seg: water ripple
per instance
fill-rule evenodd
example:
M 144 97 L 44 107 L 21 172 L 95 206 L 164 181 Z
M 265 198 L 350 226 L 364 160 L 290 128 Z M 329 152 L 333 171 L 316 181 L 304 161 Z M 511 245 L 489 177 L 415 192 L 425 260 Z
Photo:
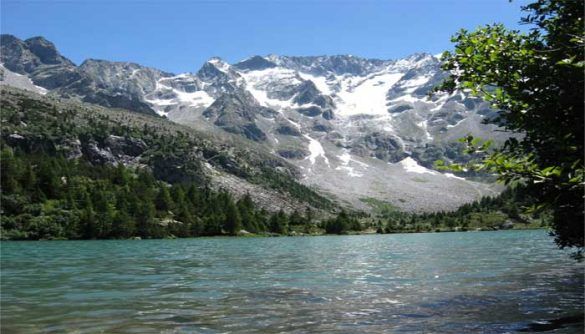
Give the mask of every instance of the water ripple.
M 2 242 L 1 273 L 1 333 L 310 333 L 502 333 L 549 330 L 569 333 L 583 331 L 583 265 L 573 262 L 565 252 L 557 250 L 544 231 L 508 231 L 496 232 L 281 238 L 210 238 L 171 240 L 119 241 Z

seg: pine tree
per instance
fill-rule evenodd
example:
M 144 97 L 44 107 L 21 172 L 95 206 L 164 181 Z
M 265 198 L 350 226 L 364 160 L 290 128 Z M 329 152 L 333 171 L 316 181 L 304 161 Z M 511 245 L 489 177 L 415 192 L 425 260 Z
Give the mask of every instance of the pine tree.
M 229 201 L 225 209 L 225 220 L 223 226 L 224 230 L 229 234 L 234 235 L 238 233 L 241 229 L 241 218 L 237 209 L 233 201 Z
M 287 219 L 286 215 L 283 210 L 280 210 L 279 212 L 272 215 L 270 219 L 269 226 L 270 231 L 274 233 L 282 234 L 286 234 L 288 232 Z
M 18 192 L 20 190 L 20 186 L 17 180 L 20 179 L 19 174 L 21 170 L 21 167 L 18 160 L 15 159 L 13 151 L 8 147 L 4 147 L 2 150 L 0 159 L 1 161 L 0 168 L 1 166 L 1 179 L 2 192 L 5 194 L 10 194 Z
M 163 185 L 164 186 L 160 187 L 155 201 L 156 205 L 156 210 L 163 213 L 163 214 L 167 214 L 168 211 L 172 211 L 174 206 L 174 204 L 169 191 L 168 187 Z
M 136 224 L 132 217 L 128 214 L 126 208 L 122 207 L 116 213 L 113 220 L 111 236 L 115 238 L 128 238 L 133 236 L 136 232 Z
M 238 201 L 237 206 L 241 219 L 243 228 L 250 232 L 257 233 L 259 230 L 254 212 L 254 205 L 248 193 L 242 199 Z
M 81 215 L 80 223 L 82 230 L 83 228 L 82 234 L 85 239 L 94 239 L 98 237 L 98 230 L 97 223 L 98 225 L 97 218 L 95 212 L 91 206 L 87 206 L 81 211 Z

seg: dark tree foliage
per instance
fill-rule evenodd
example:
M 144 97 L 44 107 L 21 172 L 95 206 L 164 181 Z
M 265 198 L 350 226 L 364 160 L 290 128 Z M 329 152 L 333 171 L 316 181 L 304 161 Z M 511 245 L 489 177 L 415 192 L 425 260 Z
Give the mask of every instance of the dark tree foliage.
M 242 226 L 241 221 L 241 217 L 235 204 L 229 199 L 226 203 L 225 213 L 224 230 L 233 235 L 237 234 L 241 229 Z
M 288 225 L 288 221 L 287 217 L 283 211 L 282 210 L 277 213 L 275 213 L 270 217 L 269 224 L 269 228 L 271 232 L 281 234 L 286 234 L 288 231 L 289 226 Z
M 319 209 L 334 209 L 334 204 L 311 189 L 299 183 L 285 171 L 277 170 L 282 163 L 255 153 L 220 142 L 213 142 L 201 135 L 161 119 L 115 110 L 94 109 L 85 105 L 63 103 L 3 87 L 0 107 L 1 125 L 0 138 L 1 150 L 0 163 L 2 238 L 16 239 L 67 238 L 123 238 L 134 237 L 151 238 L 238 234 L 242 229 L 252 233 L 288 233 L 288 215 L 283 212 L 275 215 L 276 221 L 272 223 L 270 213 L 258 208 L 248 195 L 237 201 L 224 191 L 211 191 L 208 173 L 204 169 L 204 162 L 208 162 L 213 168 L 240 176 L 250 182 L 277 190 Z M 117 155 L 114 160 L 92 154 L 90 147 L 112 152 L 122 150 L 126 158 Z M 134 160 L 130 165 L 143 167 L 137 169 L 124 167 L 127 157 Z M 304 221 L 312 226 L 313 215 Z M 133 144 L 124 146 L 124 140 Z
M 3 144 L 2 152 L 1 235 L 3 239 L 99 239 L 140 237 L 144 238 L 189 237 L 212 235 L 237 235 L 243 228 L 254 233 L 269 232 L 281 234 L 288 233 L 288 215 L 282 211 L 269 218 L 266 212 L 257 208 L 248 194 L 236 202 L 227 192 L 215 192 L 195 184 L 170 184 L 155 180 L 149 172 L 144 170 L 132 170 L 122 166 L 92 165 L 82 160 L 69 160 L 59 156 L 26 153 Z
M 584 200 L 583 195 L 584 173 L 584 72 L 585 64 L 584 6 L 582 0 L 539 0 L 522 8 L 528 14 L 521 21 L 532 26 L 531 32 L 526 34 L 505 29 L 502 25 L 490 25 L 471 32 L 463 30 L 454 36 L 455 50 L 444 54 L 444 69 L 452 73 L 450 78 L 440 87 L 445 90 L 463 89 L 490 101 L 499 112 L 498 118 L 489 120 L 522 135 L 521 139 L 509 139 L 502 148 L 493 150 L 481 161 L 476 161 L 464 167 L 478 169 L 499 174 L 501 180 L 507 183 L 521 183 L 536 201 L 531 210 L 553 210 L 553 233 L 559 247 L 584 247 Z M 471 151 L 487 151 L 489 145 L 471 137 L 465 139 Z
M 343 211 L 336 217 L 328 220 L 323 223 L 323 227 L 328 234 L 342 234 L 346 233 L 350 231 L 361 231 L 362 227 L 358 219 L 349 215 L 344 211 Z

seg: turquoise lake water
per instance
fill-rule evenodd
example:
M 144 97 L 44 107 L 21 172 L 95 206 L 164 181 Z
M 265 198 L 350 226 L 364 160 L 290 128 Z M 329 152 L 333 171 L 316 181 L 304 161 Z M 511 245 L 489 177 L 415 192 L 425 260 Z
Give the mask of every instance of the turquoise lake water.
M 546 231 L 519 231 L 268 238 L 204 238 L 169 240 L 1 242 L 1 333 L 333 333 L 507 333 L 522 332 L 583 333 L 583 302 L 584 266 L 571 259 L 568 252 L 558 250 Z

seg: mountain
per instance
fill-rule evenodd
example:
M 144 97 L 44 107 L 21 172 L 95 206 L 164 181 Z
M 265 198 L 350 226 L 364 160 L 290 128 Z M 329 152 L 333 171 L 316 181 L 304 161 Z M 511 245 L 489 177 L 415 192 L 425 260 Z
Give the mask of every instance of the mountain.
M 2 35 L 1 58 L 5 78 L 31 79 L 26 88 L 51 95 L 70 98 L 107 107 L 121 108 L 145 114 L 163 116 L 173 121 L 206 133 L 228 133 L 239 136 L 258 151 L 266 151 L 296 167 L 299 172 L 301 182 L 349 207 L 368 210 L 370 198 L 380 199 L 406 211 L 431 211 L 451 209 L 480 196 L 495 193 L 492 184 L 468 180 L 472 175 L 455 175 L 432 170 L 433 162 L 439 159 L 461 161 L 465 159 L 462 146 L 456 140 L 468 133 L 500 142 L 510 135 L 482 122 L 495 115 L 488 103 L 459 92 L 427 95 L 446 75 L 440 68 L 440 58 L 422 53 L 397 60 L 367 59 L 348 55 L 305 57 L 294 57 L 274 55 L 255 56 L 231 65 L 217 57 L 211 58 L 195 73 L 173 74 L 131 63 L 89 59 L 77 66 L 58 53 L 53 44 L 39 37 L 22 41 L 10 35 Z M 4 80 L 4 84 L 15 85 L 14 80 Z

